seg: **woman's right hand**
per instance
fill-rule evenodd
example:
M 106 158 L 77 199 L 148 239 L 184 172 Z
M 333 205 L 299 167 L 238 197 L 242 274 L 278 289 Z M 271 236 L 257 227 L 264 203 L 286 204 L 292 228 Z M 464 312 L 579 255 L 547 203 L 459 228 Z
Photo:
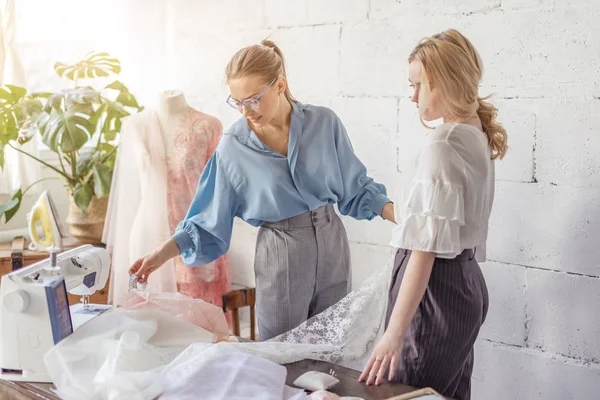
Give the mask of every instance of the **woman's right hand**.
M 179 254 L 179 248 L 174 240 L 170 239 L 160 248 L 146 256 L 136 260 L 129 270 L 129 276 L 134 274 L 138 277 L 137 281 L 140 283 L 147 283 L 150 275 L 152 273 L 161 267 L 165 262 Z
M 383 208 L 381 216 L 385 219 L 395 224 L 397 224 L 395 217 L 394 203 L 392 202 L 388 202 Z

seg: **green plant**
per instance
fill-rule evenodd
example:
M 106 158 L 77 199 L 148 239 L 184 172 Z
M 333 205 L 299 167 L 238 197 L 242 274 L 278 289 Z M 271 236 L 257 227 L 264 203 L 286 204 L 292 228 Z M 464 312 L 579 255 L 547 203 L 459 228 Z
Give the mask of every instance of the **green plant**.
M 116 156 L 116 145 L 121 126 L 121 119 L 143 109 L 125 85 L 117 80 L 98 90 L 90 86 L 79 86 L 77 81 L 102 78 L 119 74 L 121 69 L 119 60 L 106 53 L 89 53 L 85 59 L 73 65 L 55 63 L 54 68 L 58 75 L 74 82 L 73 87 L 56 93 L 45 92 L 28 94 L 26 89 L 11 84 L 0 88 L 0 168 L 4 169 L 4 153 L 7 146 L 30 157 L 56 172 L 64 179 L 76 205 L 83 211 L 87 209 L 94 196 L 99 198 L 109 194 Z M 58 156 L 58 166 L 51 165 L 24 151 L 20 146 L 36 137 L 41 137 L 42 142 Z M 19 189 L 10 196 L 9 200 L 0 206 L 0 218 L 4 215 L 7 223 L 20 208 L 22 197 L 31 186 L 23 190 Z

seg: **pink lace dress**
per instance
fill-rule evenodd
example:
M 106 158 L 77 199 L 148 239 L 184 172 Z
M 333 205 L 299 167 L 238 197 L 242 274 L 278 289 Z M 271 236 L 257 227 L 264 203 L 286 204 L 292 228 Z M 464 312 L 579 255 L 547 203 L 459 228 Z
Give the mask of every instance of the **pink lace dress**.
M 175 140 L 167 158 L 167 198 L 169 227 L 173 235 L 179 222 L 183 220 L 193 199 L 201 173 L 215 150 L 222 135 L 222 125 L 216 118 L 191 109 L 180 119 L 180 124 L 171 140 Z M 225 255 L 208 265 L 191 268 L 186 266 L 180 256 L 175 258 L 175 263 L 178 291 L 193 298 L 198 298 L 218 306 L 222 306 L 222 295 L 230 289 L 230 272 L 228 256 Z

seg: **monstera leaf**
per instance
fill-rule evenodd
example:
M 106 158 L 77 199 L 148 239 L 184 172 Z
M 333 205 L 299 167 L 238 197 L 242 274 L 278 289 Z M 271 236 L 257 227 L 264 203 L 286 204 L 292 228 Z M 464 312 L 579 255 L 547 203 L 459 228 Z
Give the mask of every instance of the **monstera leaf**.
M 28 134 L 30 138 L 38 134 L 43 137 L 47 125 L 50 119 L 50 115 L 44 111 L 42 111 L 31 117 L 30 122 Z
M 8 223 L 17 212 L 21 204 L 23 195 L 23 190 L 19 189 L 14 193 L 12 194 L 8 201 L 0 205 L 0 220 L 3 214 L 5 217 L 5 223 Z
M 26 118 L 34 116 L 39 113 L 43 111 L 43 104 L 39 98 L 24 98 L 20 103 L 18 110 L 21 118 L 26 119 Z
M 29 97 L 22 100 L 18 108 L 19 120 L 20 120 L 17 141 L 21 145 L 30 141 L 39 131 L 41 125 L 43 125 L 45 113 L 43 111 L 43 105 L 39 98 L 33 98 Z
M 99 158 L 99 162 L 109 167 L 111 172 L 111 181 L 112 179 L 112 172 L 114 168 L 116 161 L 117 150 L 117 146 L 114 146 L 108 143 L 101 143 L 99 148 L 101 151 L 101 155 Z
M 77 185 L 74 190 L 73 195 L 73 199 L 75 203 L 82 211 L 86 211 L 88 207 L 91 202 L 93 195 L 93 189 L 87 184 L 82 185 Z
M 9 140 L 16 140 L 19 128 L 20 104 L 21 100 L 26 96 L 26 89 L 17 86 L 9 85 L 0 88 L 0 146 L 7 144 Z
M 136 98 L 132 95 L 127 87 L 120 81 L 116 81 L 106 86 L 107 89 L 111 89 L 119 91 L 119 94 L 115 101 L 127 107 L 140 108 L 139 104 L 137 102 Z
M 73 90 L 69 91 L 65 94 L 65 109 L 69 109 L 77 105 L 85 105 L 94 103 L 99 101 L 100 97 L 99 93 L 93 89 L 89 87 L 81 87 Z
M 62 107 L 64 98 L 66 93 L 64 92 L 61 92 L 53 94 L 52 95 L 48 97 L 46 104 L 43 110 L 48 113 L 50 113 L 53 111 L 58 111 L 58 112 L 62 111 Z
M 106 115 L 102 129 L 102 131 L 107 141 L 111 141 L 115 139 L 118 132 L 120 132 L 121 126 L 121 118 L 130 115 L 128 111 L 124 108 L 122 104 L 116 101 L 111 101 L 104 98 L 105 106 L 105 111 Z
M 0 112 L 0 146 L 2 147 L 9 143 L 9 141 L 17 139 L 19 130 L 18 125 L 18 121 L 16 117 L 15 113 L 9 112 Z
M 111 186 L 112 176 L 112 170 L 109 166 L 100 163 L 96 163 L 93 168 L 94 182 L 94 192 L 98 198 L 103 197 L 109 194 Z
M 48 112 L 65 110 L 79 104 L 90 104 L 99 102 L 100 98 L 99 94 L 93 89 L 89 87 L 79 87 L 74 89 L 64 90 L 58 93 L 51 94 L 48 96 L 44 111 Z
M 88 175 L 90 167 L 93 162 L 94 153 L 92 149 L 86 151 L 82 150 L 79 155 L 77 162 L 76 169 L 76 174 L 79 176 L 84 176 Z
M 0 89 L 0 170 L 3 170 L 5 161 L 4 154 L 4 150 L 7 144 L 12 140 L 16 140 L 18 136 L 20 124 L 21 106 L 21 102 L 26 94 L 26 89 L 12 85 L 6 85 Z
M 21 99 L 25 96 L 27 92 L 26 89 L 17 86 L 11 85 L 6 85 L 0 89 L 0 108 L 1 112 L 10 111 L 14 106 L 18 104 Z
M 73 65 L 69 65 L 58 62 L 53 66 L 59 76 L 67 78 L 74 81 L 78 79 L 89 78 L 106 77 L 112 74 L 120 74 L 121 68 L 119 60 L 111 57 L 108 53 L 102 52 L 98 53 L 92 52 L 87 55 L 85 59 Z
M 64 112 L 55 111 L 50 115 L 45 127 L 42 138 L 44 143 L 51 149 L 56 152 L 59 147 L 62 151 L 66 153 L 78 150 L 90 139 L 94 131 L 95 127 L 90 120 L 91 116 L 94 112 L 92 105 L 79 104 L 71 107 Z

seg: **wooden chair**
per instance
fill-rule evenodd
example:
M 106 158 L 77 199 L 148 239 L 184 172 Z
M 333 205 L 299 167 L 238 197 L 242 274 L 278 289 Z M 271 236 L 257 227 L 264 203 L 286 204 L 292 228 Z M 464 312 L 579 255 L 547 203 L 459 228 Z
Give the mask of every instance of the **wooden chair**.
M 244 307 L 250 307 L 250 339 L 254 341 L 255 339 L 255 300 L 256 302 L 255 288 L 241 288 L 243 289 L 232 290 L 226 293 L 222 296 L 223 310 L 224 312 L 231 311 L 233 327 L 233 335 L 240 337 L 240 331 L 239 308 Z

